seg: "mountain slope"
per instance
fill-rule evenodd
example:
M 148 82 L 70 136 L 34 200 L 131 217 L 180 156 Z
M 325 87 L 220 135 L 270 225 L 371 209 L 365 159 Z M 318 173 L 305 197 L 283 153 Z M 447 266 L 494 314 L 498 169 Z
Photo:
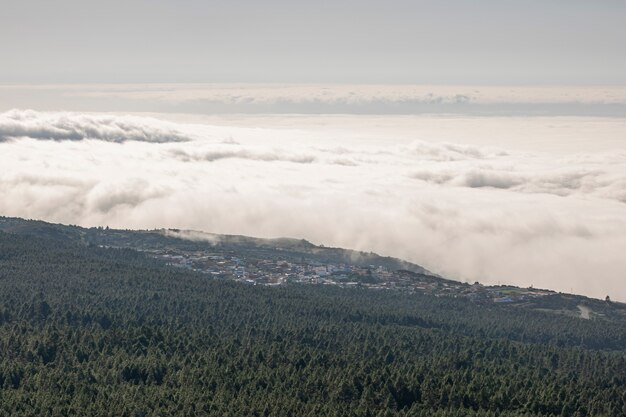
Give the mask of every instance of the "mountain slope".
M 275 287 L 249 286 L 229 281 L 208 279 L 205 274 L 169 267 L 142 252 L 77 244 L 54 236 L 38 237 L 0 232 L 0 415 L 23 416 L 188 416 L 192 415 L 341 416 L 554 416 L 558 415 L 613 416 L 624 414 L 626 375 L 626 329 L 623 324 L 597 320 L 584 320 L 493 304 L 485 305 L 458 298 L 341 288 L 334 286 L 294 285 Z
M 421 266 L 395 258 L 380 256 L 376 254 L 337 248 L 318 246 L 307 241 L 287 238 L 265 239 L 234 235 L 221 235 L 192 231 L 183 231 L 176 229 L 166 229 L 147 231 L 120 230 L 97 228 L 84 228 L 16 218 L 0 217 L 0 231 L 50 238 L 61 241 L 79 242 L 103 246 L 127 247 L 139 250 L 151 250 L 169 247 L 173 247 L 187 251 L 203 250 L 209 247 L 218 247 L 223 250 L 234 251 L 243 255 L 264 258 L 273 257 L 279 251 L 281 257 L 288 259 L 304 259 L 315 262 L 334 262 L 347 263 L 362 266 L 382 266 L 395 270 L 405 270 L 433 275 Z

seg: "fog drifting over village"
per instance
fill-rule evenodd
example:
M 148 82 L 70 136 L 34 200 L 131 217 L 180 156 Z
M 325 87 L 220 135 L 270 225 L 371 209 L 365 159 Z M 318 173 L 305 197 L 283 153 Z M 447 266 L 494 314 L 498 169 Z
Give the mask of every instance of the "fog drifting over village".
M 364 250 L 405 258 L 452 279 L 490 284 L 510 283 L 626 300 L 624 280 L 626 239 L 626 152 L 623 147 L 626 119 L 614 113 L 623 112 L 626 94 L 620 89 L 584 88 L 566 90 L 506 88 L 347 87 L 343 86 L 271 88 L 258 86 L 175 88 L 106 87 L 110 93 L 97 95 L 98 87 L 5 87 L 0 106 L 0 214 L 73 224 L 125 228 L 176 228 L 265 237 L 305 238 L 319 244 Z M 46 93 L 64 97 L 73 112 L 47 110 Z M 294 113 L 268 113 L 267 103 L 293 107 Z M 508 114 L 494 114 L 486 105 L 509 105 Z M 8 101 L 17 102 L 37 110 L 7 110 Z M 534 103 L 545 107 L 542 115 L 528 115 L 526 111 Z M 233 106 L 249 114 L 230 114 Z M 155 108 L 153 102 L 179 107 Z M 580 105 L 593 115 L 581 117 Z M 366 103 L 368 116 L 346 113 L 362 113 Z M 308 102 L 308 115 L 299 113 Z M 211 110 L 221 102 L 223 112 Z

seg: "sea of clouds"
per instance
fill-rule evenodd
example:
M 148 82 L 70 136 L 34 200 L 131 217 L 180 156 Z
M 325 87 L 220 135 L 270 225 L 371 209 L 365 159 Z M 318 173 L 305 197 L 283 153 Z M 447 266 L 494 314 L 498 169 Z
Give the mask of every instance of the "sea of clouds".
M 626 125 L 623 119 L 547 118 L 460 118 L 456 116 L 425 116 L 409 119 L 396 116 L 373 118 L 316 116 L 292 119 L 274 115 L 259 119 L 194 119 L 194 124 L 182 117 L 13 110 L 0 114 L 0 214 L 89 226 L 100 225 L 127 228 L 175 228 L 257 236 L 305 238 L 317 243 L 382 253 L 409 259 L 443 275 L 461 280 L 543 287 L 626 300 L 626 150 L 619 146 Z M 587 146 L 595 133 L 598 137 L 594 146 Z

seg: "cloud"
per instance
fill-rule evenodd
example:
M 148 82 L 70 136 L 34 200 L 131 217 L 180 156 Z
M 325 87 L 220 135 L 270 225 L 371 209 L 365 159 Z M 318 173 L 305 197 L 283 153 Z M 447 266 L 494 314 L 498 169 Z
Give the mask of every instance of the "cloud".
M 456 185 L 459 185 L 474 188 L 489 187 L 505 189 L 513 188 L 521 183 L 521 179 L 515 177 L 507 173 L 500 173 L 481 170 L 473 170 L 464 174 L 455 181 L 453 178 L 452 182 Z
M 590 164 L 586 167 L 574 168 L 558 168 L 538 164 L 524 167 L 495 168 L 490 166 L 484 167 L 469 165 L 452 169 L 448 167 L 422 170 L 416 171 L 411 174 L 412 178 L 429 183 L 453 187 L 482 188 L 498 189 L 521 193 L 544 193 L 563 197 L 575 195 L 594 196 L 601 198 L 611 199 L 620 202 L 625 202 L 626 188 L 626 172 L 623 168 L 626 164 L 626 157 L 620 170 L 607 169 L 599 164 Z
M 522 86 L 364 85 L 318 84 L 314 85 L 278 84 L 84 84 L 70 85 L 0 85 L 0 109 L 18 105 L 42 109 L 57 108 L 61 105 L 67 108 L 92 111 L 144 111 L 148 109 L 155 112 L 213 114 L 255 113 L 324 114 L 441 114 L 538 115 L 592 115 L 618 117 L 626 116 L 626 88 L 622 86 Z
M 72 140 L 42 140 L 35 133 L 0 142 L 0 214 L 91 226 L 159 229 L 166 228 L 258 236 L 303 238 L 313 242 L 396 256 L 415 262 L 442 275 L 461 280 L 531 285 L 626 300 L 623 272 L 626 268 L 626 152 L 545 152 L 493 147 L 518 121 L 506 120 L 475 120 L 472 131 L 494 132 L 488 147 L 483 144 L 428 140 L 429 134 L 396 130 L 397 118 L 376 119 L 375 123 L 385 126 L 371 135 L 371 123 L 337 130 L 332 118 L 315 118 L 309 126 L 266 128 L 171 123 L 156 119 L 109 115 L 26 112 L 29 126 L 37 126 L 37 131 L 54 132 L 65 117 L 96 132 L 105 132 L 113 126 L 140 126 L 149 137 L 170 137 L 165 132 L 178 132 L 181 140 L 125 140 Z M 586 120 L 567 120 L 567 128 L 550 126 L 532 133 L 544 142 L 566 140 Z M 211 234 L 195 233 L 181 237 L 211 241 Z M 442 125 L 441 119 L 419 119 L 420 124 Z
M 65 97 L 76 101 L 87 100 L 105 100 L 109 103 L 113 100 L 123 103 L 148 103 L 161 111 L 211 114 L 216 113 L 285 113 L 316 114 L 433 114 L 442 113 L 473 114 L 538 114 L 569 115 L 590 114 L 620 116 L 626 115 L 626 90 L 622 87 L 586 87 L 530 87 L 394 85 L 229 85 L 202 84 L 198 85 L 143 85 L 110 87 L 88 86 L 83 91 L 74 89 L 64 93 Z
M 213 245 L 217 245 L 220 241 L 220 236 L 215 234 L 198 231 L 188 230 L 168 229 L 164 229 L 160 231 L 164 236 L 177 238 L 179 239 L 190 240 L 196 242 L 207 242 Z
M 53 112 L 42 113 L 30 110 L 13 110 L 0 114 L 0 142 L 12 139 L 25 137 L 43 140 L 68 141 L 77 141 L 89 139 L 120 143 L 127 141 L 137 141 L 158 143 L 177 142 L 190 140 L 189 136 L 184 133 L 173 124 L 152 119 L 132 116 L 116 116 Z
M 171 194 L 172 190 L 158 184 L 152 183 L 144 179 L 129 179 L 112 183 L 99 183 L 90 189 L 85 198 L 85 202 L 87 210 L 99 213 L 111 213 L 117 210 L 125 208 L 136 208 L 142 204 L 153 199 L 157 199 Z
M 167 155 L 185 162 L 214 162 L 222 160 L 237 159 L 264 162 L 286 162 L 298 164 L 311 164 L 315 163 L 320 164 L 335 165 L 349 167 L 358 166 L 358 163 L 349 158 L 325 157 L 309 150 L 305 150 L 299 153 L 288 152 L 282 149 L 273 149 L 267 148 L 259 149 L 251 147 L 227 148 L 217 146 L 213 146 L 211 150 L 190 152 L 183 149 L 175 148 L 166 151 Z
M 420 159 L 426 159 L 438 161 L 453 161 L 473 159 L 485 159 L 507 155 L 505 151 L 498 149 L 481 149 L 475 146 L 464 145 L 449 143 L 431 143 L 423 141 L 416 141 L 407 147 L 406 151 L 411 153 Z
M 155 100 L 181 103 L 202 100 L 235 104 L 289 102 L 298 103 L 313 102 L 333 104 L 364 104 L 382 102 L 398 103 L 411 102 L 430 104 L 465 104 L 472 103 L 491 104 L 514 103 L 585 103 L 622 104 L 626 103 L 626 90 L 623 86 L 599 87 L 520 86 L 406 85 L 354 85 L 320 84 L 312 85 L 278 84 L 149 84 L 121 85 L 100 85 L 42 86 L 41 89 L 58 89 L 66 91 L 67 95 L 104 98 L 116 97 L 137 100 Z M 27 86 L 4 86 L 11 89 L 28 88 Z
M 317 158 L 313 155 L 299 154 L 301 155 L 286 153 L 280 150 L 271 150 L 257 151 L 245 149 L 216 149 L 209 151 L 191 153 L 181 149 L 172 149 L 167 152 L 172 156 L 186 162 L 197 161 L 201 161 L 212 162 L 225 159 L 243 159 L 267 162 L 279 161 L 306 164 L 314 162 Z

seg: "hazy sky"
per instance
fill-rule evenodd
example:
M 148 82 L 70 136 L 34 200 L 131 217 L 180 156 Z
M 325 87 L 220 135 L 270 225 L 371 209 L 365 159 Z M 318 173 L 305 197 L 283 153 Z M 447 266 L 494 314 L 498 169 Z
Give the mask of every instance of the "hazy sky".
M 0 83 L 109 82 L 283 82 L 549 84 L 626 84 L 626 2 L 619 0 L 494 0 L 380 1 L 364 0 L 304 1 L 282 0 L 254 1 L 161 0 L 107 1 L 71 0 L 2 0 L 0 18 Z

